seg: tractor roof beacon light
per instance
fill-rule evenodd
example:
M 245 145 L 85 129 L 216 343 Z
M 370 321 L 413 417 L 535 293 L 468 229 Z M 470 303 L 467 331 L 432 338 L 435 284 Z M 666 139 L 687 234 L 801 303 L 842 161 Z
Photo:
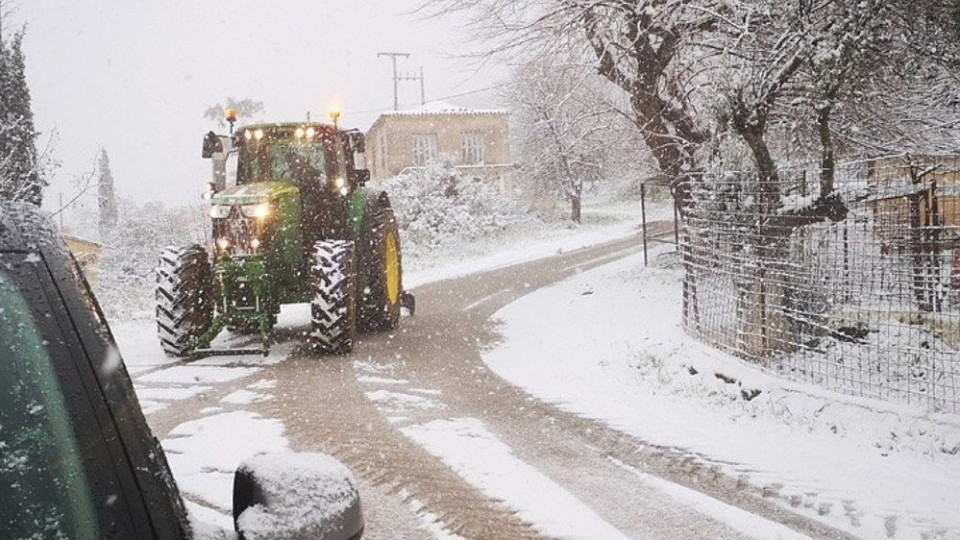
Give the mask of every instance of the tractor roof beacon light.
M 330 116 L 333 121 L 334 126 L 335 130 L 338 130 L 338 121 L 341 114 L 341 109 L 335 105 L 330 108 L 329 113 Z
M 232 108 L 227 108 L 225 111 L 225 118 L 229 124 L 230 134 L 234 133 L 233 132 L 234 126 L 238 118 L 236 110 Z

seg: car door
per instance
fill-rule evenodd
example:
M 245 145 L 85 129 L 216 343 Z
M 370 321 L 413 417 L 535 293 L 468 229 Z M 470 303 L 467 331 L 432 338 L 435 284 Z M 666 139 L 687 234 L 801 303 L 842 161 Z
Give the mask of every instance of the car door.
M 117 434 L 135 484 L 155 536 L 164 539 L 189 538 L 189 526 L 183 502 L 160 444 L 149 429 L 121 355 L 104 316 L 82 273 L 74 260 L 70 259 L 66 264 L 50 265 L 51 275 L 64 309 L 79 339 L 88 370 L 95 378 L 99 396 L 104 402 Z
M 121 440 L 98 379 L 87 356 L 87 352 L 46 261 L 40 253 L 7 253 L 0 254 L 0 443 L 0 538 L 33 538 L 122 539 L 158 538 L 143 500 L 129 455 Z

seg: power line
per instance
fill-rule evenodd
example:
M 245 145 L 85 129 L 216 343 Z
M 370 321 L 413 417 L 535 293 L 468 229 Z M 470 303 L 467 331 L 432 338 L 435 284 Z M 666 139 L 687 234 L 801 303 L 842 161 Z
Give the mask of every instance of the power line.
M 489 91 L 501 88 L 507 85 L 507 83 L 502 83 L 500 84 L 494 85 L 479 89 L 461 93 L 444 96 L 435 99 L 435 101 L 439 101 L 472 95 Z M 347 111 L 352 114 L 364 114 L 382 112 L 387 112 L 397 109 L 385 108 L 379 108 L 375 109 L 371 109 L 358 111 Z

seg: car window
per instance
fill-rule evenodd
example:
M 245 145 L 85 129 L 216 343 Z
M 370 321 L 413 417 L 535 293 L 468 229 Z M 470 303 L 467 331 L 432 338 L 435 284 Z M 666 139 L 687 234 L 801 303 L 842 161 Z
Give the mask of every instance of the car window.
M 54 538 L 95 539 L 100 537 L 90 488 L 84 471 L 82 458 L 50 355 L 48 343 L 9 271 L 0 268 L 0 356 L 3 360 L 0 364 L 0 538 Z

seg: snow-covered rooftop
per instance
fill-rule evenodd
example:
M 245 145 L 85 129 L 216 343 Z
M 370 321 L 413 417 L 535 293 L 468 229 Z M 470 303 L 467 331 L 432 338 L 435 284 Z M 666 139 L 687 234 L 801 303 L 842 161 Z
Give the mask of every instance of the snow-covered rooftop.
M 395 111 L 391 111 L 383 113 L 384 116 L 416 116 L 439 115 L 506 115 L 510 112 L 505 109 L 473 109 L 456 105 L 443 101 L 433 101 L 416 108 Z

